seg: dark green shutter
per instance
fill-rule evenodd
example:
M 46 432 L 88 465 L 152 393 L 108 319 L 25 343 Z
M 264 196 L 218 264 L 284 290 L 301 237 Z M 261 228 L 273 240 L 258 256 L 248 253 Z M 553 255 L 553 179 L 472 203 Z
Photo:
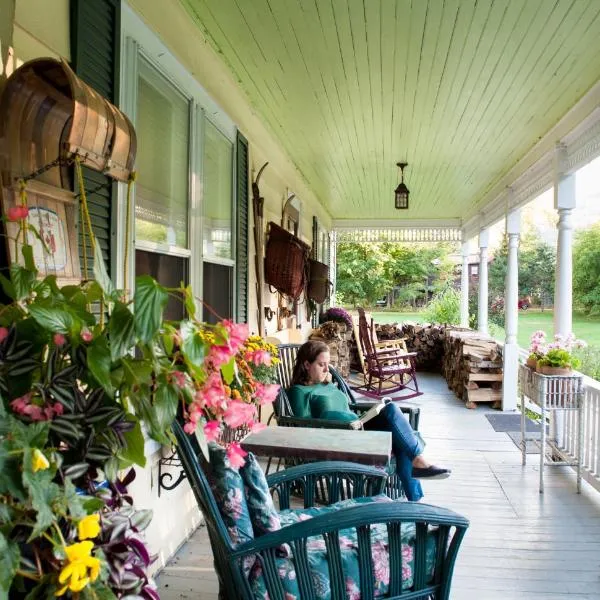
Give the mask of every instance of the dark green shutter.
M 317 217 L 313 215 L 312 230 L 312 243 L 311 258 L 314 260 L 321 260 L 319 253 L 320 248 L 319 245 L 319 227 Z M 311 313 L 311 324 L 313 328 L 318 327 L 318 305 L 315 304 L 315 311 Z
M 237 177 L 237 195 L 236 254 L 236 278 L 237 282 L 236 299 L 236 317 L 238 322 L 246 323 L 248 319 L 248 255 L 249 203 L 249 175 L 248 152 L 248 140 L 238 131 L 236 147 Z
M 113 104 L 118 105 L 118 96 L 120 53 L 120 22 L 121 0 L 70 0 L 70 21 L 72 66 L 78 76 Z M 84 178 L 92 228 L 100 246 L 109 274 L 111 265 L 112 211 L 116 203 L 116 184 L 109 178 L 100 173 L 84 168 Z M 80 224 L 80 258 L 83 277 L 83 248 Z M 91 247 L 88 239 L 87 248 L 88 260 L 90 264 Z M 88 192 L 101 187 L 96 193 Z

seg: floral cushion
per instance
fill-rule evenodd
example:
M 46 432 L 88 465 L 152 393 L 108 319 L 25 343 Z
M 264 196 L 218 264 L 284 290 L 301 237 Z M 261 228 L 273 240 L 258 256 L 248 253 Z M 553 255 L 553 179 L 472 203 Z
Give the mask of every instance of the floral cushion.
M 375 580 L 374 597 L 383 597 L 389 592 L 390 570 L 388 554 L 388 539 L 387 526 L 383 524 L 374 524 L 371 529 L 371 541 L 373 568 Z M 307 539 L 308 559 L 316 600 L 331 600 L 331 591 L 325 541 L 320 535 Z M 361 598 L 358 556 L 357 529 L 346 529 L 339 532 L 340 546 L 347 598 Z M 369 498 L 361 498 L 343 501 L 328 507 L 317 507 L 299 510 L 287 510 L 280 513 L 281 525 L 285 526 L 350 506 L 372 502 L 391 502 L 387 496 L 382 495 Z M 401 529 L 402 569 L 403 590 L 409 590 L 414 585 L 414 570 L 416 529 L 414 523 L 405 523 Z M 287 600 L 293 600 L 300 597 L 293 556 L 276 558 L 278 572 L 283 584 Z M 257 559 L 250 574 L 250 582 L 255 598 L 263 600 L 267 597 L 261 563 Z M 426 566 L 427 578 L 432 579 L 434 570 L 437 541 L 437 529 L 429 532 L 426 548 Z
M 253 529 L 247 504 L 244 493 L 244 482 L 238 470 L 231 467 L 224 448 L 212 442 L 209 446 L 209 458 L 211 466 L 211 487 L 221 515 L 230 535 L 231 541 L 235 544 L 241 544 L 254 539 Z
M 246 458 L 246 463 L 240 469 L 240 474 L 245 486 L 245 491 L 246 501 L 253 530 L 256 537 L 260 536 L 266 533 L 279 530 L 281 526 L 279 515 L 274 505 L 264 473 L 258 462 L 253 454 L 250 452 Z

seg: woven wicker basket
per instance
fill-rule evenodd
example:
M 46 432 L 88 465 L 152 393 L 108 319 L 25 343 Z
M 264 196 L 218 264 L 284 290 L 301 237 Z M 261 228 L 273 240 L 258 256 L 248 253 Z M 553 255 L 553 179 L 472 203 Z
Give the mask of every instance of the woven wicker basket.
M 322 304 L 328 298 L 331 287 L 331 283 L 329 279 L 329 267 L 325 264 L 310 258 L 309 265 L 309 279 L 307 291 L 307 294 L 309 298 L 319 304 Z
M 269 236 L 266 248 L 265 267 L 265 282 L 274 287 L 277 291 L 294 299 L 298 298 L 304 289 L 307 278 L 308 257 L 310 253 L 310 247 L 296 236 L 271 221 L 269 227 Z

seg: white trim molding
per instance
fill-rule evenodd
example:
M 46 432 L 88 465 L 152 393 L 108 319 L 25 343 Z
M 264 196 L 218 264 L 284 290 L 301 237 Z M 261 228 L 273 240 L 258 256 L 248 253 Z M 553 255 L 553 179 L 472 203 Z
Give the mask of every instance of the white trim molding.
M 336 232 L 337 242 L 368 242 L 372 243 L 385 242 L 425 242 L 448 241 L 462 241 L 462 232 L 459 219 L 398 221 L 398 225 L 391 225 L 389 220 L 349 220 L 339 219 L 332 222 L 332 230 Z
M 472 208 L 464 220 L 463 227 L 467 238 L 476 236 L 478 231 L 482 227 L 491 225 L 503 218 L 507 210 L 519 208 L 552 187 L 555 149 L 557 144 L 564 145 L 565 153 L 564 174 L 572 173 L 584 166 L 600 155 L 600 80 L 590 90 L 559 122 L 544 135 L 540 141 L 483 196 Z M 512 188 L 512 195 L 507 191 Z

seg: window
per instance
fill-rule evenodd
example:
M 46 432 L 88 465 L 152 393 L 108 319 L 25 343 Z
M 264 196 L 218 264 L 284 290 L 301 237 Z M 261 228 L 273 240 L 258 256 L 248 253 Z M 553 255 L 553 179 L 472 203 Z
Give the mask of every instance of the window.
M 136 167 L 138 175 L 134 193 L 134 219 L 132 226 L 135 242 L 135 275 L 150 274 L 167 287 L 190 284 L 195 296 L 204 300 L 221 317 L 234 318 L 233 296 L 237 283 L 235 226 L 237 215 L 234 205 L 234 173 L 236 129 L 231 120 L 139 17 L 124 2 L 122 13 L 122 24 L 126 42 L 122 56 L 121 104 L 134 123 L 138 139 Z M 176 300 L 169 300 L 167 319 L 181 319 L 184 315 Z M 117 241 L 120 257 L 124 255 L 124 240 Z M 125 227 L 126 217 L 124 210 L 119 216 L 120 227 Z M 204 315 L 210 320 L 209 311 L 205 309 Z M 131 278 L 125 286 L 133 287 Z
M 169 246 L 188 248 L 189 149 L 190 110 L 188 101 L 142 57 L 139 62 L 137 98 L 137 115 L 138 151 L 136 168 L 139 174 L 136 188 L 135 227 L 136 241 Z

